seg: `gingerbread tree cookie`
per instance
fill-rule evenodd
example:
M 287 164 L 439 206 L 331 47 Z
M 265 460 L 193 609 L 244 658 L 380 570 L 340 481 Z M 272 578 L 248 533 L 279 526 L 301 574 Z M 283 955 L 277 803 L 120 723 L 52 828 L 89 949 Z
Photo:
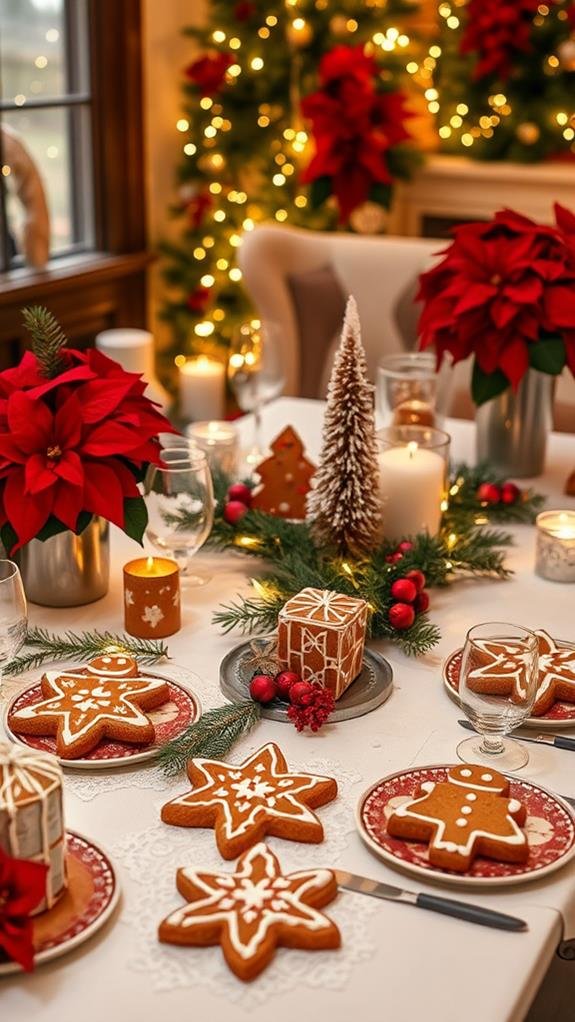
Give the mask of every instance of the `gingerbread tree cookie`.
M 180 945 L 210 946 L 220 943 L 229 968 L 243 981 L 253 980 L 271 961 L 278 946 L 315 950 L 338 948 L 341 942 L 338 927 L 318 910 L 333 900 L 337 894 L 337 885 L 333 872 L 325 869 L 304 870 L 284 875 L 277 858 L 264 843 L 259 843 L 242 856 L 234 873 L 207 873 L 185 868 L 177 872 L 177 888 L 188 904 L 172 913 L 159 925 L 159 941 Z
M 538 640 L 539 660 L 539 674 L 536 698 L 532 712 L 533 716 L 539 716 L 547 712 L 557 700 L 575 704 L 575 646 L 558 645 L 556 641 L 543 630 L 535 632 Z
M 140 676 L 136 660 L 125 654 L 110 654 L 97 657 L 88 663 L 86 667 L 63 672 L 53 671 L 46 672 L 41 679 L 42 700 L 9 713 L 8 723 L 14 733 L 33 735 L 56 735 L 56 752 L 63 760 L 80 758 L 94 749 L 103 738 L 133 743 L 149 744 L 155 737 L 154 725 L 144 711 L 156 708 L 169 699 L 169 690 L 165 679 Z
M 218 849 L 225 860 L 236 857 L 267 834 L 291 840 L 316 843 L 323 841 L 323 826 L 311 809 L 332 801 L 337 796 L 337 785 L 334 779 L 304 773 L 298 774 L 288 772 L 286 760 L 277 745 L 269 743 L 238 766 L 217 761 L 197 758 L 188 763 L 188 774 L 194 790 L 176 798 L 163 807 L 161 815 L 164 822 L 180 826 L 214 828 Z
M 394 810 L 387 821 L 387 829 L 390 836 L 429 842 L 429 860 L 432 865 L 459 872 L 467 872 L 476 856 L 483 855 L 503 862 L 524 862 L 528 856 L 527 838 L 521 829 L 526 817 L 525 807 L 516 799 L 508 798 L 509 784 L 506 778 L 498 772 L 484 767 L 460 765 L 449 768 L 446 782 L 425 781 L 421 786 L 419 795 Z
M 261 482 L 252 495 L 252 507 L 282 518 L 300 520 L 306 517 L 306 498 L 310 488 L 311 479 L 315 473 L 315 466 L 304 456 L 304 447 L 300 437 L 292 427 L 288 425 L 271 444 L 273 455 L 262 462 L 256 470 Z

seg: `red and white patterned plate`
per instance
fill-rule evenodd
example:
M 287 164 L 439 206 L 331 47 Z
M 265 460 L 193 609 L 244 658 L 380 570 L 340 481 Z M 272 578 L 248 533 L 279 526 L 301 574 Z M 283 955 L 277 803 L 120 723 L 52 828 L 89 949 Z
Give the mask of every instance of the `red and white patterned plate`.
M 185 669 L 170 664 L 153 667 L 153 676 L 165 676 L 169 686 L 170 700 L 157 709 L 150 711 L 148 715 L 155 726 L 155 740 L 153 744 L 139 745 L 107 740 L 102 741 L 94 750 L 84 757 L 72 760 L 58 758 L 63 768 L 95 770 L 125 766 L 153 759 L 162 745 L 179 735 L 202 714 L 199 699 L 187 685 L 187 681 L 197 677 Z M 7 733 L 14 742 L 56 755 L 55 737 L 48 736 L 16 735 L 8 726 L 8 717 L 11 711 L 42 700 L 41 685 L 36 681 L 13 697 L 6 710 L 4 725 Z M 152 672 L 141 671 L 143 677 Z M 183 680 L 174 681 L 174 675 Z
M 521 864 L 504 863 L 478 856 L 467 873 L 462 874 L 437 867 L 429 863 L 427 842 L 411 842 L 388 836 L 386 822 L 392 810 L 416 795 L 423 781 L 445 782 L 449 766 L 420 767 L 397 772 L 379 781 L 362 795 L 358 804 L 356 822 L 362 839 L 375 854 L 397 869 L 441 884 L 475 887 L 502 886 L 534 881 L 562 867 L 575 855 L 575 817 L 566 803 L 551 792 L 528 780 L 510 776 L 510 795 L 523 803 L 528 811 L 525 829 L 529 847 L 528 862 Z
M 540 731 L 558 731 L 568 728 L 575 727 L 575 703 L 556 702 L 543 716 L 527 718 L 521 726 L 538 729 Z M 444 663 L 443 668 L 443 679 L 444 685 L 450 697 L 460 704 L 459 691 L 459 681 L 463 650 L 460 648 L 451 653 Z
M 36 966 L 43 964 L 70 951 L 87 940 L 106 923 L 118 903 L 120 890 L 114 869 L 107 855 L 90 840 L 72 832 L 67 832 L 67 863 L 69 887 L 53 908 L 35 917 L 33 921 Z M 23 971 L 17 963 L 5 959 L 0 951 L 0 976 Z

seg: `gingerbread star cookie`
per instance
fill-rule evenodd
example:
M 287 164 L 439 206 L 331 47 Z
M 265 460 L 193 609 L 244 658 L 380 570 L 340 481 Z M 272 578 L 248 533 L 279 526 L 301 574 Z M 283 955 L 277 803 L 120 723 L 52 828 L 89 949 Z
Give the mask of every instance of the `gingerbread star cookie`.
M 235 858 L 267 834 L 292 840 L 317 843 L 323 840 L 323 826 L 309 807 L 317 807 L 332 801 L 337 795 L 337 782 L 331 778 L 302 773 L 289 773 L 285 759 L 277 745 L 269 743 L 240 765 L 229 765 L 219 761 L 197 758 L 188 763 L 188 775 L 193 785 L 193 791 L 172 800 L 163 807 L 161 817 L 164 822 L 180 826 L 199 827 L 214 827 L 216 842 L 221 855 L 226 859 Z
M 527 666 L 531 656 L 512 642 L 507 643 L 494 640 L 475 640 L 472 665 L 467 676 L 467 684 L 471 690 L 487 694 L 511 696 L 513 701 L 520 703 L 526 699 L 528 685 L 527 678 Z
M 528 846 L 526 836 L 521 827 L 526 817 L 525 807 L 516 799 L 507 797 L 510 783 L 497 771 L 479 766 L 458 765 L 449 768 L 446 782 L 427 781 L 421 784 L 418 796 L 395 808 L 387 822 L 387 829 L 390 836 L 429 842 L 429 860 L 432 865 L 459 872 L 466 872 L 479 855 L 506 862 L 524 862 L 528 856 Z
M 341 940 L 337 926 L 319 910 L 337 896 L 337 884 L 333 873 L 326 869 L 301 870 L 284 876 L 277 858 L 264 843 L 259 843 L 241 856 L 235 873 L 205 873 L 186 868 L 177 871 L 177 888 L 188 903 L 172 913 L 159 926 L 159 940 L 166 943 L 193 946 L 210 946 L 220 943 L 227 963 L 233 972 L 244 981 L 253 980 L 272 961 L 277 945 L 309 950 L 332 949 L 340 946 Z
M 149 744 L 155 737 L 155 727 L 144 711 L 154 709 L 169 699 L 169 689 L 165 679 L 139 676 L 137 661 L 125 654 L 111 654 L 98 657 L 89 662 L 86 667 L 63 672 L 48 671 L 41 678 L 42 700 L 9 713 L 8 722 L 13 733 L 32 735 L 56 735 L 56 752 L 61 759 L 81 758 L 94 749 L 103 738 L 133 743 Z
M 556 701 L 575 703 L 575 646 L 558 645 L 556 641 L 543 630 L 539 630 L 535 633 L 538 639 L 539 659 L 539 677 L 536 697 L 532 712 L 532 716 L 540 716 L 546 713 Z

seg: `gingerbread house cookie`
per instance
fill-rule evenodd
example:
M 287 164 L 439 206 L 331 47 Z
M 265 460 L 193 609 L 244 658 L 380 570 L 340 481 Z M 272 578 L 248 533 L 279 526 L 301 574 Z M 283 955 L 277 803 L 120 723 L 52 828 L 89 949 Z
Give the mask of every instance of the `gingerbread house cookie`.
M 331 691 L 335 699 L 339 699 L 361 671 L 363 658 L 368 608 L 366 601 L 328 590 L 306 588 L 285 603 L 278 616 L 278 653 L 280 661 L 288 669 L 297 673 L 305 680 L 313 680 Z
M 446 782 L 427 781 L 422 784 L 418 795 L 393 810 L 387 822 L 388 833 L 393 837 L 429 842 L 429 862 L 441 868 L 461 872 L 469 870 L 475 858 L 480 855 L 504 862 L 525 862 L 528 856 L 527 838 L 521 827 L 526 817 L 525 807 L 516 799 L 508 797 L 509 781 L 497 771 L 483 767 L 462 764 L 449 768 Z
M 186 868 L 177 871 L 177 888 L 188 903 L 172 913 L 159 926 L 159 941 L 178 945 L 209 946 L 220 943 L 227 963 L 232 971 L 243 981 L 254 980 L 272 960 L 277 946 L 314 950 L 338 948 L 341 942 L 339 930 L 333 922 L 319 911 L 337 896 L 337 883 L 332 871 L 325 869 L 300 870 L 290 874 L 283 874 L 277 858 L 265 844 L 260 843 L 243 854 L 234 873 L 208 873 Z
M 65 855 L 65 834 L 62 801 L 62 772 L 55 757 L 49 754 L 8 744 L 0 744 L 0 850 L 14 858 L 30 860 L 46 865 L 45 897 L 35 910 L 34 914 L 52 907 L 67 887 Z

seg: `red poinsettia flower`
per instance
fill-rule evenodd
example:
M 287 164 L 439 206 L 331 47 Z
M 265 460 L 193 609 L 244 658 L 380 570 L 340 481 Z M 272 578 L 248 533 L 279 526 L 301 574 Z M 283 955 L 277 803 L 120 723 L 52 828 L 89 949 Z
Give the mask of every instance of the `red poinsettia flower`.
M 475 81 L 492 75 L 504 83 L 509 78 L 515 66 L 517 54 L 530 52 L 532 48 L 532 39 L 533 21 L 539 5 L 539 0 L 470 0 L 466 9 L 466 24 L 461 40 L 460 53 L 474 53 L 478 58 L 472 75 Z
M 419 325 L 421 347 L 435 346 L 439 361 L 448 351 L 456 362 L 474 354 L 482 373 L 492 374 L 499 369 L 515 388 L 529 367 L 533 346 L 549 335 L 560 335 L 564 340 L 566 359 L 571 369 L 575 372 L 575 342 L 568 333 L 575 328 L 575 262 L 559 229 L 540 225 L 510 210 L 497 212 L 492 222 L 466 224 L 455 229 L 453 242 L 443 251 L 444 259 L 421 276 L 418 298 L 425 303 Z M 575 221 L 565 210 L 557 214 L 566 225 Z
M 353 46 L 339 45 L 322 57 L 319 66 L 319 79 L 323 86 L 340 79 L 351 78 L 369 85 L 373 90 L 373 83 L 379 71 L 374 57 L 367 54 L 363 44 Z
M 9 959 L 18 963 L 27 971 L 32 971 L 34 963 L 34 951 L 31 913 L 40 903 L 45 895 L 45 882 L 47 867 L 43 864 L 12 858 L 0 850 L 0 947 L 7 955 Z
M 223 53 L 207 54 L 191 63 L 185 70 L 186 75 L 198 88 L 203 96 L 212 96 L 219 92 L 224 85 L 226 72 L 233 62 L 233 58 L 229 54 Z
M 204 221 L 206 215 L 213 206 L 213 199 L 209 192 L 203 190 L 186 204 L 186 211 L 192 226 L 195 230 L 199 230 Z

